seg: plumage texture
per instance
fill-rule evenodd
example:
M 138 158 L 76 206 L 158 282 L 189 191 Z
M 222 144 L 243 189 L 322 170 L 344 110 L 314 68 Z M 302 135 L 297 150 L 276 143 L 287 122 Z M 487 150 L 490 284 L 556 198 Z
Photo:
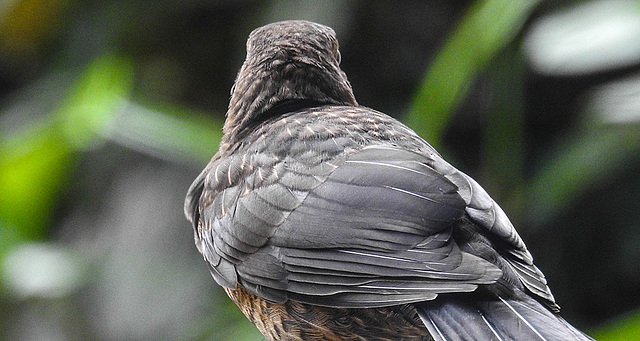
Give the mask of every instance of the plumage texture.
M 268 339 L 276 340 L 435 340 L 536 339 L 589 339 L 556 315 L 558 308 L 542 274 L 507 216 L 479 184 L 447 163 L 431 146 L 403 124 L 385 114 L 358 105 L 344 73 L 340 70 L 338 46 L 333 29 L 305 21 L 289 21 L 267 25 L 252 32 L 247 43 L 247 57 L 234 84 L 220 149 L 189 189 L 184 213 L 193 224 L 196 243 L 215 279 Z

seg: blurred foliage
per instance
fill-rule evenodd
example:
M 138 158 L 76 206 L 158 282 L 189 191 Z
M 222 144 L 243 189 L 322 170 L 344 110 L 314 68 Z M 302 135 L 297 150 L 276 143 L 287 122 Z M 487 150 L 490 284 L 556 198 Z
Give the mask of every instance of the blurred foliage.
M 490 60 L 495 58 L 516 35 L 535 6 L 540 1 L 505 1 L 481 0 L 473 3 L 433 61 L 412 103 L 406 122 L 435 147 L 440 148 L 441 136 L 456 105 L 462 100 L 478 73 L 485 69 Z
M 295 18 L 322 21 L 338 30 L 344 66 L 358 97 L 383 102 L 393 116 L 400 117 L 489 190 L 515 222 L 548 278 L 567 318 L 602 340 L 638 340 L 639 314 L 624 314 L 640 307 L 640 180 L 635 176 L 640 167 L 640 76 L 640 58 L 627 50 L 640 45 L 640 4 L 621 1 L 607 2 L 606 16 L 600 12 L 603 1 L 562 1 L 558 2 L 481 0 L 464 2 L 412 1 L 404 2 L 364 1 L 319 2 L 243 1 L 168 0 L 114 1 L 53 1 L 15 0 L 0 4 L 0 277 L 3 296 L 0 300 L 0 339 L 149 339 L 258 340 L 262 337 L 215 285 L 191 242 L 191 230 L 182 216 L 182 199 L 188 185 L 213 154 L 220 138 L 228 90 L 242 59 L 244 40 L 251 29 L 270 21 Z M 611 30 L 619 21 L 627 25 L 624 30 Z M 590 39 L 615 33 L 615 39 Z
M 27 240 L 43 238 L 47 228 L 51 223 L 51 215 L 60 192 L 67 182 L 75 152 L 82 151 L 94 143 L 98 132 L 108 126 L 115 107 L 121 98 L 126 97 L 132 82 L 130 66 L 126 62 L 111 56 L 99 58 L 84 71 L 81 78 L 71 85 L 70 93 L 60 107 L 45 116 L 11 132 L 0 141 L 0 187 L 0 220 L 18 231 L 19 239 Z M 7 250 L 0 250 L 1 254 Z
M 640 312 L 636 312 L 624 317 L 601 328 L 593 333 L 592 336 L 596 339 L 600 341 L 628 340 L 631 341 L 640 340 L 640 322 Z

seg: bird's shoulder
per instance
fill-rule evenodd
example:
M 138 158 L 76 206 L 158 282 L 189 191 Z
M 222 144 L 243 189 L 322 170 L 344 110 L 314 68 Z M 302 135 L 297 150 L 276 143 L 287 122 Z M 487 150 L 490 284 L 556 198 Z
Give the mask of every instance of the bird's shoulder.
M 318 177 L 329 174 L 350 155 L 360 151 L 367 146 L 378 145 L 395 146 L 421 154 L 430 159 L 439 154 L 431 146 L 406 126 L 390 116 L 366 107 L 342 106 L 333 105 L 309 108 L 288 113 L 266 121 L 255 127 L 238 144 L 223 146 L 201 174 L 207 196 L 214 196 L 222 190 L 243 183 L 252 188 L 268 186 L 281 179 L 279 175 L 287 169 L 292 169 Z

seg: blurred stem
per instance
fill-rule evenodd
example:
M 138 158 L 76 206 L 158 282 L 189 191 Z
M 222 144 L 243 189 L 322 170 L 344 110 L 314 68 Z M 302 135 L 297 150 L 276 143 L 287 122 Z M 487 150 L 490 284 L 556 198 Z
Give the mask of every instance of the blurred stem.
M 212 120 L 202 115 L 190 115 L 186 117 L 176 114 L 185 110 L 166 106 L 155 109 L 150 108 L 128 101 L 124 101 L 112 123 L 107 130 L 103 131 L 104 136 L 108 138 L 113 142 L 152 156 L 162 159 L 183 164 L 201 167 L 209 161 L 213 153 L 217 150 L 219 142 L 222 136 L 222 128 L 223 122 L 219 120 Z
M 440 147 L 442 133 L 456 105 L 466 96 L 469 86 L 478 72 L 485 68 L 488 62 L 496 56 L 517 34 L 531 12 L 539 1 L 535 0 L 520 1 L 478 0 L 472 4 L 429 68 L 417 92 L 405 122 L 437 148 Z
M 513 44 L 504 50 L 504 53 L 497 57 L 488 74 L 490 78 L 491 94 L 489 109 L 486 116 L 486 123 L 484 139 L 482 172 L 484 175 L 483 184 L 496 200 L 504 203 L 504 208 L 513 220 L 518 220 L 522 209 L 523 166 L 524 158 L 523 154 L 524 118 L 523 85 L 524 65 L 519 55 L 519 49 Z M 502 200 L 508 197 L 509 201 Z

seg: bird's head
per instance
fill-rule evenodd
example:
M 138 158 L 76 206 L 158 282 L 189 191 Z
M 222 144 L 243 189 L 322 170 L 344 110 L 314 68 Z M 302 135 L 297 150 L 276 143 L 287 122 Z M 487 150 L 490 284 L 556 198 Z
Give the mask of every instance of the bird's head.
M 255 66 L 272 67 L 277 67 L 286 63 L 299 63 L 318 68 L 329 68 L 335 71 L 340 61 L 340 55 L 338 49 L 338 44 L 334 31 L 330 27 L 306 21 L 285 21 L 273 23 L 256 29 L 249 35 L 247 43 L 247 63 Z
M 272 116 L 269 111 L 279 103 L 295 100 L 301 100 L 309 103 L 347 105 L 357 105 L 353 92 L 345 74 L 339 67 L 340 57 L 337 40 L 333 29 L 316 23 L 296 20 L 277 22 L 255 29 L 249 36 L 247 43 L 247 55 L 233 87 L 224 130 L 228 138 L 236 133 Z

